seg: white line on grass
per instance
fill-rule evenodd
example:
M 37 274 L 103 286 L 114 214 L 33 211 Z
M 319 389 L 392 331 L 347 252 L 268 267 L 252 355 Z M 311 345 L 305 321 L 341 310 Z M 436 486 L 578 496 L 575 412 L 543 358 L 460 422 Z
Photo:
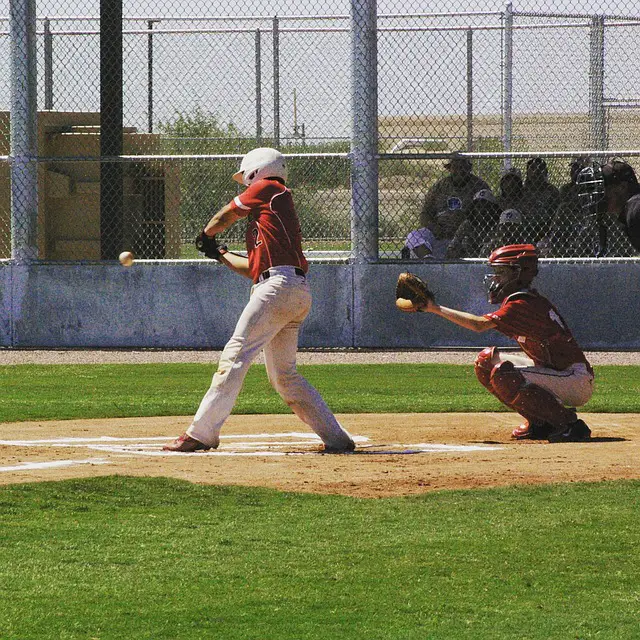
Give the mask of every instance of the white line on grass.
M 103 458 L 91 458 L 93 459 L 79 460 L 66 460 L 45 462 L 29 463 L 23 463 L 11 466 L 0 467 L 0 472 L 18 471 L 44 469 L 57 468 L 61 468 L 79 465 L 104 465 L 111 464 L 110 461 Z

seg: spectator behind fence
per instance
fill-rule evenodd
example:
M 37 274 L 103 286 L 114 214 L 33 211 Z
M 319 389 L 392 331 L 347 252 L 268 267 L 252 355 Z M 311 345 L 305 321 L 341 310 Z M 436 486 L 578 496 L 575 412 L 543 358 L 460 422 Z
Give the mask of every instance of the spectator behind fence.
M 485 256 L 482 250 L 483 245 L 488 241 L 494 229 L 498 223 L 502 212 L 496 198 L 490 189 L 483 189 L 474 195 L 471 207 L 467 216 L 458 229 L 447 250 L 446 259 L 459 259 Z
M 635 171 L 628 163 L 616 157 L 602 167 L 602 174 L 604 182 L 604 192 L 608 217 L 616 222 L 625 233 L 630 243 L 636 251 L 640 253 L 640 188 Z
M 617 188 L 607 191 L 606 187 L 605 172 L 615 171 L 612 166 L 615 162 L 623 182 L 630 181 L 628 185 L 633 185 L 635 174 L 629 164 L 615 160 L 602 167 L 585 157 L 574 159 L 570 168 L 572 178 L 575 182 L 571 190 L 567 184 L 563 190 L 563 197 L 556 213 L 548 236 L 539 245 L 541 255 L 553 257 L 630 257 L 638 254 L 638 249 L 632 245 L 632 236 L 626 223 L 627 213 L 623 213 L 625 221 L 611 211 L 617 208 L 615 201 Z M 625 203 L 632 205 L 633 195 L 625 200 L 625 193 L 631 194 L 634 190 L 633 186 L 621 188 L 617 195 L 621 195 L 624 212 L 628 211 Z M 640 209 L 640 187 L 635 197 L 638 209 Z M 640 247 L 640 233 L 637 242 Z
M 580 171 L 586 167 L 592 165 L 592 158 L 589 156 L 577 156 L 572 158 L 569 164 L 569 181 L 561 186 L 559 189 L 560 204 L 570 202 L 580 207 L 577 182 Z
M 549 182 L 548 169 L 546 162 L 542 157 L 532 157 L 527 163 L 526 175 L 523 186 L 526 205 L 523 209 L 527 214 L 534 236 L 530 240 L 537 241 L 548 234 L 549 228 L 560 201 L 559 189 Z M 534 217 L 537 224 L 532 223 Z
M 500 181 L 500 194 L 498 201 L 502 211 L 510 209 L 516 209 L 519 211 L 523 211 L 526 205 L 524 197 L 524 186 L 521 172 L 518 168 L 512 167 L 503 171 Z
M 434 183 L 425 197 L 420 219 L 422 227 L 428 227 L 436 221 L 436 217 L 445 212 L 449 212 L 445 224 L 441 219 L 439 223 L 445 233 L 449 234 L 447 238 L 451 239 L 466 216 L 471 205 L 474 194 L 483 189 L 490 188 L 486 182 L 472 173 L 472 162 L 468 159 L 457 154 L 444 165 L 449 174 Z
M 581 170 L 593 164 L 590 156 L 577 156 L 572 159 L 569 165 L 569 171 L 570 181 L 562 185 L 559 190 L 560 201 L 552 219 L 547 235 L 539 244 L 538 248 L 541 257 L 570 257 L 594 255 L 596 243 L 595 235 L 597 234 L 595 216 L 587 214 L 580 201 L 577 181 Z

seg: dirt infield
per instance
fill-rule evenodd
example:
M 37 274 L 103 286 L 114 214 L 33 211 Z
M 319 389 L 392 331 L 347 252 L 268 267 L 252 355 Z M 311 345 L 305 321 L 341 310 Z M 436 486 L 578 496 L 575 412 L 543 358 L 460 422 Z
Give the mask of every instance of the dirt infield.
M 182 454 L 162 452 L 161 447 L 183 431 L 191 417 L 140 418 L 9 423 L 1 424 L 0 457 L 0 484 L 104 475 L 168 476 L 206 484 L 227 484 L 270 487 L 281 490 L 340 494 L 367 498 L 417 494 L 438 489 L 577 481 L 596 481 L 640 477 L 640 420 L 636 414 L 581 414 L 594 431 L 591 443 L 514 442 L 509 438 L 511 429 L 519 423 L 517 415 L 506 413 L 479 413 L 471 414 L 351 414 L 339 416 L 342 423 L 356 438 L 358 447 L 354 454 L 330 455 L 319 453 L 320 445 L 311 432 L 293 415 L 271 415 L 231 416 L 223 429 L 221 447 L 217 451 Z
M 640 416 L 633 414 L 580 414 L 592 428 L 594 439 L 588 443 L 513 442 L 509 432 L 520 422 L 514 413 L 479 413 L 471 414 L 353 414 L 339 416 L 344 426 L 356 437 L 358 448 L 353 455 L 328 455 L 319 453 L 320 444 L 294 415 L 232 416 L 225 424 L 219 451 L 183 455 L 161 452 L 162 445 L 172 440 L 190 423 L 191 417 L 175 417 L 29 422 L 0 425 L 0 484 L 116 474 L 144 476 L 169 476 L 200 483 L 263 486 L 282 490 L 341 494 L 362 497 L 380 497 L 416 494 L 438 489 L 486 487 L 502 485 L 640 478 Z M 176 362 L 216 362 L 220 352 L 206 351 L 118 350 L 0 350 L 0 364 L 62 364 Z M 422 362 L 471 364 L 477 349 L 437 351 L 370 351 L 310 350 L 299 354 L 299 364 Z M 586 355 L 593 364 L 640 364 L 640 352 L 591 352 Z

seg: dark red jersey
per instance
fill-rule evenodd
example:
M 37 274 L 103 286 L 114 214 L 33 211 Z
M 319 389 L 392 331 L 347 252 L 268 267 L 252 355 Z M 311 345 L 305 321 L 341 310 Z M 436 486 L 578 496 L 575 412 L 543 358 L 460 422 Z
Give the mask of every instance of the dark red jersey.
M 262 179 L 249 186 L 243 193 L 233 199 L 231 205 L 234 212 L 241 217 L 250 216 L 246 234 L 246 244 L 252 281 L 257 282 L 261 273 L 271 267 L 288 265 L 301 268 L 306 274 L 308 265 L 301 246 L 302 240 L 300 224 L 293 202 L 291 191 L 278 180 Z
M 534 365 L 559 370 L 563 370 L 575 363 L 583 363 L 590 367 L 586 357 L 574 338 L 566 323 L 557 310 L 547 299 L 534 290 L 517 291 L 506 297 L 499 309 L 484 316 L 495 321 L 497 330 L 511 338 L 515 339 L 524 353 L 534 361 Z

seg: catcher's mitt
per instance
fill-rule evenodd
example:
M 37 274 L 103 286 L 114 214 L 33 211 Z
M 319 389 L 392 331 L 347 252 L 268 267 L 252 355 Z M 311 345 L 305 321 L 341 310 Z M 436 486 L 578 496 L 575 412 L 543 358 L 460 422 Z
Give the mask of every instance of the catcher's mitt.
M 209 236 L 205 234 L 204 229 L 197 237 L 195 240 L 195 245 L 198 251 L 202 253 L 207 257 L 214 260 L 220 260 L 221 255 L 227 251 L 227 245 L 219 245 L 215 236 Z
M 434 302 L 434 294 L 431 292 L 426 283 L 417 276 L 409 272 L 404 272 L 399 274 L 396 286 L 396 306 L 403 311 L 421 311 L 428 306 L 429 301 Z

